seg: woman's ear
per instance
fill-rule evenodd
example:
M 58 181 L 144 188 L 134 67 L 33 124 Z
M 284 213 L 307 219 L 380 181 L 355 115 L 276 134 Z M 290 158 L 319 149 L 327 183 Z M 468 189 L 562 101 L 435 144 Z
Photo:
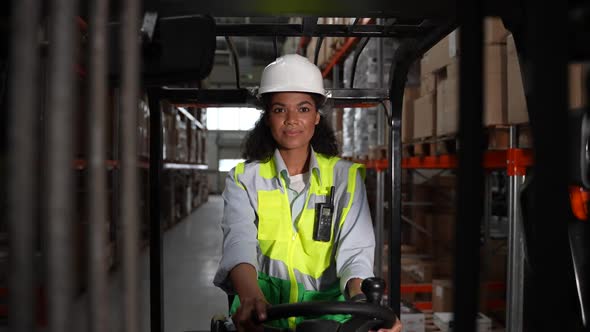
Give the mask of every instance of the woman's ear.
M 315 125 L 318 125 L 320 121 L 321 117 L 320 113 L 318 112 L 320 111 L 316 111 L 316 114 Z

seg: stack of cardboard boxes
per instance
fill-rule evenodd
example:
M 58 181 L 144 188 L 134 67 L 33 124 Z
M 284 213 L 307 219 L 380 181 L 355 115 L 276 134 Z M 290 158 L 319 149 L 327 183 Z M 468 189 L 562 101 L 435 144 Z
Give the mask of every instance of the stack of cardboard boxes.
M 424 54 L 421 60 L 421 77 L 419 91 L 414 87 L 405 88 L 404 100 L 402 138 L 405 144 L 414 140 L 432 139 L 456 135 L 458 130 L 460 46 L 458 40 L 458 30 L 455 30 Z M 529 123 L 521 70 L 513 36 L 505 29 L 500 19 L 489 17 L 484 20 L 483 79 L 483 125 L 487 127 L 507 125 L 519 125 Z M 586 104 L 585 83 L 583 78 L 587 65 L 572 63 L 569 67 L 569 108 L 577 108 Z
M 507 52 L 507 73 L 508 123 L 515 124 L 529 123 L 525 93 L 526 90 L 523 85 L 522 73 L 514 38 L 511 34 L 506 38 Z M 569 97 L 568 95 L 570 109 L 575 109 L 587 105 L 586 84 L 584 77 L 588 64 L 576 63 L 569 65 L 568 69 Z
M 458 31 L 455 30 L 424 54 L 421 63 L 421 79 L 418 97 L 413 87 L 406 91 L 406 97 L 414 101 L 413 108 L 413 130 L 406 130 L 406 139 L 417 139 L 432 138 L 456 134 L 458 129 L 459 81 L 460 46 L 458 40 Z M 486 18 L 484 25 L 485 30 L 484 47 L 484 126 L 502 124 L 506 123 L 506 37 L 508 33 L 499 19 L 495 18 Z M 407 126 L 410 122 L 403 121 Z M 407 114 L 412 111 L 408 109 Z M 412 108 L 408 104 L 407 108 Z

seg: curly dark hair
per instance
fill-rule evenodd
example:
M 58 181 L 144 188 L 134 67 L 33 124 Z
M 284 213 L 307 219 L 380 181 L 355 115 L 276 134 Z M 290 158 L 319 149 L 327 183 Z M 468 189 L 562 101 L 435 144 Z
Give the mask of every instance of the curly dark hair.
M 272 135 L 270 128 L 266 123 L 266 118 L 268 115 L 270 97 L 267 95 L 262 100 L 262 105 L 265 111 L 257 122 L 252 130 L 246 136 L 242 149 L 242 157 L 248 162 L 257 161 L 266 162 L 272 158 L 275 150 L 278 146 Z M 320 121 L 316 126 L 310 144 L 313 148 L 315 152 L 330 156 L 337 156 L 339 153 L 335 135 L 324 116 L 320 114 Z M 321 98 L 312 94 L 314 100 L 316 105 L 320 105 Z

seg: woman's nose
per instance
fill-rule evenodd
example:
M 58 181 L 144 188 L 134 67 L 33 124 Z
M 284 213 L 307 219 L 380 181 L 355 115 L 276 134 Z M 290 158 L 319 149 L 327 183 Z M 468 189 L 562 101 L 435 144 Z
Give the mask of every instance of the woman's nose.
M 298 115 L 297 112 L 289 110 L 286 112 L 285 119 L 285 123 L 288 124 L 292 124 L 296 123 L 298 119 Z

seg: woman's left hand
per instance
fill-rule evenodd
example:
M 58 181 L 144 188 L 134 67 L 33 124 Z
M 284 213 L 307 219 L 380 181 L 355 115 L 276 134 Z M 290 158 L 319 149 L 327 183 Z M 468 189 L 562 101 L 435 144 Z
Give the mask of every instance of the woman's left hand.
M 376 332 L 401 332 L 402 330 L 402 324 L 400 320 L 398 319 L 396 319 L 396 321 L 394 325 L 389 329 L 380 329 Z

